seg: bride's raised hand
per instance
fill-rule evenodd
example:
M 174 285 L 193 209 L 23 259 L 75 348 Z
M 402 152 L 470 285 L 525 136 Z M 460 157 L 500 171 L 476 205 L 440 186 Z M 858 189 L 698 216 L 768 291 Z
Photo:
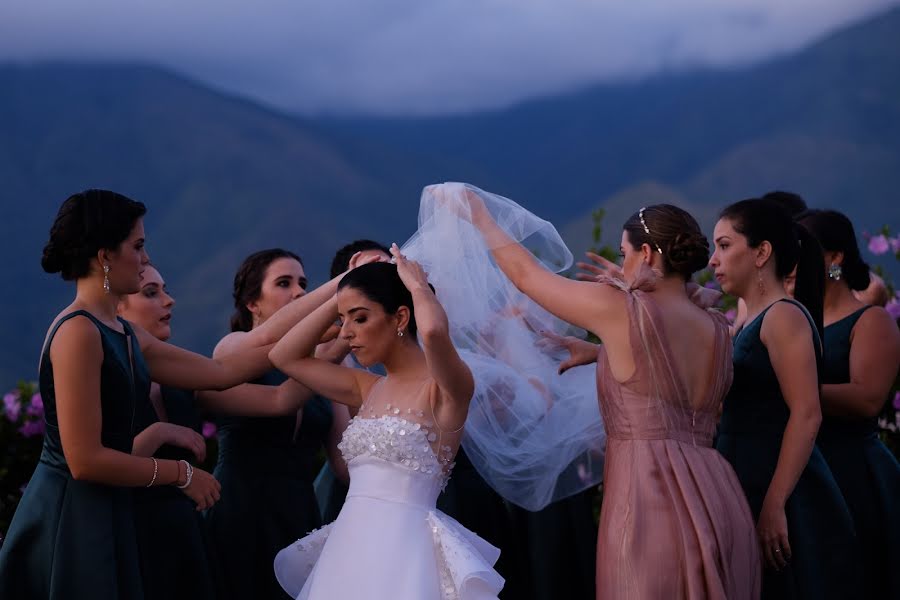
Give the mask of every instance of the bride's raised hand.
M 407 259 L 402 253 L 396 243 L 392 243 L 390 250 L 391 254 L 397 267 L 398 274 L 410 293 L 423 288 L 430 289 L 427 279 L 427 275 L 419 263 Z
M 594 263 L 577 262 L 576 266 L 583 271 L 575 274 L 576 279 L 583 281 L 598 281 L 598 279 L 605 277 L 622 277 L 623 273 L 622 268 L 615 263 L 593 252 L 588 251 L 584 254 Z

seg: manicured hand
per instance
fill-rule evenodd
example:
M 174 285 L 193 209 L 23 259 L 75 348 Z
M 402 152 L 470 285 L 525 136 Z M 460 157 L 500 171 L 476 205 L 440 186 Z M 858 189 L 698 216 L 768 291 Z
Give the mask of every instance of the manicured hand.
M 354 254 L 350 259 L 348 263 L 348 270 L 351 270 L 365 264 L 376 262 L 387 262 L 386 258 L 378 254 L 369 254 L 368 256 L 364 256 L 362 251 L 361 251 Z
M 786 567 L 791 558 L 791 550 L 789 542 L 786 517 L 783 504 L 771 502 L 766 499 L 763 504 L 757 527 L 757 531 L 762 555 L 769 567 L 780 570 Z
M 212 507 L 220 498 L 221 487 L 219 483 L 213 475 L 194 466 L 191 484 L 187 488 L 180 490 L 183 492 L 197 504 L 196 510 L 202 511 Z
M 547 331 L 541 331 L 543 338 L 538 341 L 538 346 L 542 348 L 556 350 L 566 350 L 569 354 L 569 358 L 560 363 L 558 370 L 560 375 L 572 367 L 580 366 L 597 362 L 598 346 L 592 343 L 573 336 L 561 336 L 553 332 Z
M 576 278 L 583 281 L 596 281 L 601 278 L 606 276 L 621 277 L 623 272 L 620 266 L 597 254 L 592 252 L 586 252 L 585 254 L 593 263 L 578 262 L 576 266 L 586 272 L 580 272 L 576 274 Z
M 191 451 L 199 462 L 205 461 L 206 457 L 206 442 L 202 435 L 190 428 L 170 423 L 159 423 L 163 430 L 163 438 L 165 443 Z
M 401 252 L 399 247 L 395 243 L 391 245 L 390 252 L 397 266 L 397 270 L 401 280 L 411 293 L 419 289 L 430 289 L 425 271 L 419 263 L 407 259 Z

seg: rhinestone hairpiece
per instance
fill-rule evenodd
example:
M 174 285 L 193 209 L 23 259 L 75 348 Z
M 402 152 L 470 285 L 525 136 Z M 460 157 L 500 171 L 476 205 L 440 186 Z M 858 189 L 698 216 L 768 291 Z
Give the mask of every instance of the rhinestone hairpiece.
M 644 212 L 646 209 L 646 207 L 642 207 L 639 212 L 639 218 L 644 230 L 648 237 L 650 237 L 652 242 L 652 236 L 644 218 Z M 662 251 L 658 244 L 654 242 L 653 244 L 656 248 L 657 252 L 662 256 Z

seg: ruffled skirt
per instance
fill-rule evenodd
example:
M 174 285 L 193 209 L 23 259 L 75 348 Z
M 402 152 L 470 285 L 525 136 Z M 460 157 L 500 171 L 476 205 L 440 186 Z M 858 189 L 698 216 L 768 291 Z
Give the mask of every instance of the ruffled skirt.
M 279 552 L 274 561 L 276 576 L 287 593 L 299 600 L 438 600 L 483 600 L 496 599 L 504 580 L 491 568 L 499 556 L 498 550 L 440 511 L 374 498 L 355 496 L 348 498 L 339 517 L 335 522 L 315 531 Z

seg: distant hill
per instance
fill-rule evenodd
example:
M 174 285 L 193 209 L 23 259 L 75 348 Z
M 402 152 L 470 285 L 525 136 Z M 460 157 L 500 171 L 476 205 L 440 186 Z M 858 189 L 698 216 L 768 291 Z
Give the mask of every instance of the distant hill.
M 109 187 L 148 204 L 147 230 L 149 255 L 167 277 L 179 304 L 175 318 L 176 340 L 206 353 L 225 331 L 230 313 L 231 278 L 242 257 L 262 247 L 283 246 L 301 253 L 313 277 L 322 281 L 336 247 L 361 235 L 400 240 L 415 228 L 418 181 L 408 180 L 429 170 L 423 162 L 397 157 L 389 150 L 340 140 L 341 136 L 323 133 L 315 123 L 275 113 L 252 103 L 223 95 L 157 68 L 134 66 L 41 65 L 28 67 L 0 66 L 0 204 L 3 208 L 0 230 L 7 293 L 1 302 L 8 318 L 0 322 L 0 382 L 7 384 L 18 376 L 33 376 L 39 347 L 50 318 L 71 299 L 71 287 L 41 271 L 39 264 L 42 246 L 59 204 L 71 193 L 87 187 Z
M 900 225 L 900 71 L 900 9 L 832 34 L 803 51 L 740 70 L 699 72 L 655 77 L 639 83 L 598 85 L 568 95 L 531 101 L 505 110 L 448 118 L 311 120 L 278 113 L 252 102 L 222 94 L 170 72 L 146 65 L 37 64 L 0 66 L 0 239 L 7 293 L 0 302 L 7 318 L 0 322 L 0 385 L 10 386 L 17 377 L 34 377 L 37 355 L 49 320 L 71 297 L 71 287 L 39 270 L 40 251 L 57 207 L 68 194 L 86 187 L 110 187 L 147 203 L 148 249 L 176 295 L 175 341 L 206 353 L 226 330 L 233 272 L 243 255 L 262 247 L 283 246 L 300 252 L 313 279 L 321 282 L 336 247 L 359 236 L 402 242 L 414 229 L 420 187 L 437 181 L 462 180 L 508 196 L 557 223 L 577 253 L 589 244 L 590 211 L 603 204 L 607 209 L 605 241 L 618 243 L 620 222 L 642 204 L 668 200 L 688 206 L 709 228 L 717 210 L 727 202 L 778 188 L 801 192 L 813 205 L 844 209 L 862 229 L 874 230 L 884 223 Z
M 740 70 L 706 71 L 659 77 L 627 85 L 598 85 L 564 97 L 535 100 L 501 112 L 427 120 L 336 120 L 331 125 L 400 150 L 437 157 L 465 157 L 470 164 L 446 177 L 476 181 L 489 190 L 506 194 L 559 224 L 584 219 L 593 208 L 643 182 L 656 182 L 695 204 L 719 208 L 729 202 L 775 189 L 792 189 L 804 195 L 812 205 L 842 208 L 863 228 L 873 230 L 885 223 L 900 223 L 900 43 L 900 8 L 829 35 L 803 51 Z M 630 194 L 629 212 L 655 200 Z M 607 231 L 617 230 L 618 222 L 609 215 Z M 587 243 L 573 238 L 575 246 Z

